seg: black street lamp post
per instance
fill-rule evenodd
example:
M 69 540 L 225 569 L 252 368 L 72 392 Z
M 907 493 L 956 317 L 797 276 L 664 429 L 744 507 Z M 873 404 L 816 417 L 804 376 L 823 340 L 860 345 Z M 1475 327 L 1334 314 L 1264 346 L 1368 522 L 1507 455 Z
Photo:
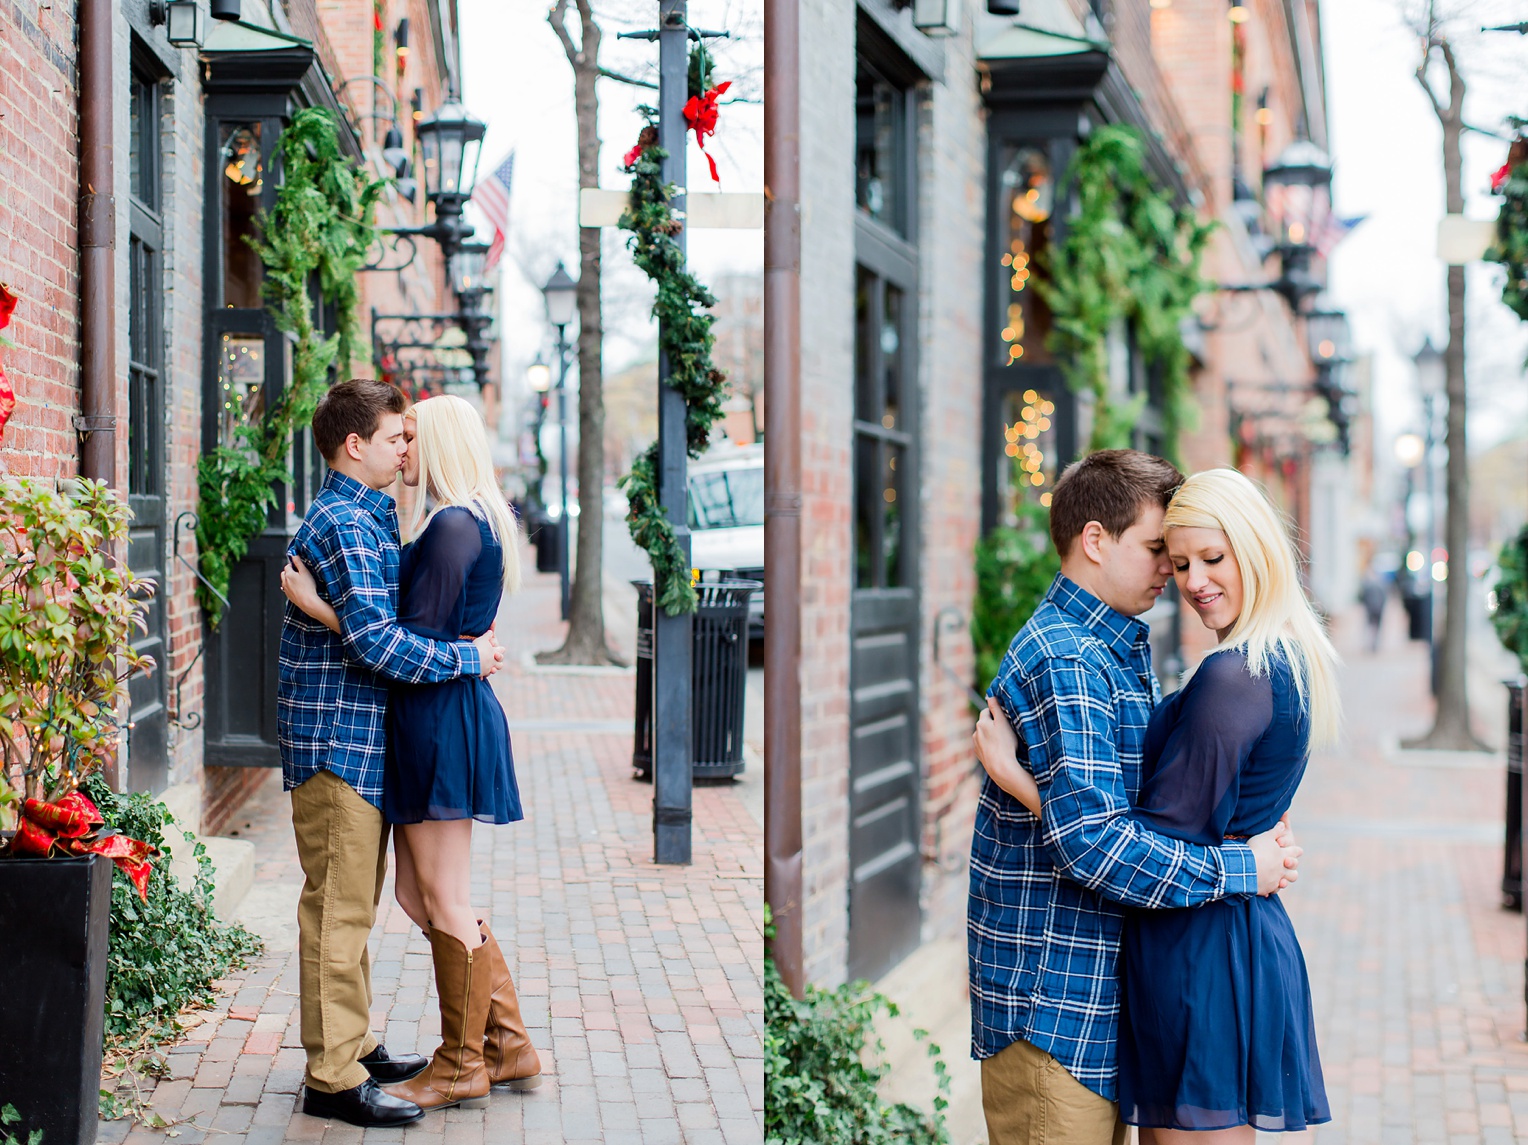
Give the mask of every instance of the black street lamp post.
M 1345 367 L 1352 360 L 1350 323 L 1345 312 L 1329 307 L 1319 297 L 1306 314 L 1308 347 L 1311 359 L 1316 368 L 1315 391 L 1327 403 L 1329 419 L 1337 432 L 1337 444 L 1343 456 L 1347 456 L 1351 447 L 1352 392 L 1343 384 Z
M 561 511 L 558 533 L 558 559 L 561 593 L 561 618 L 566 621 L 570 613 L 569 522 L 568 492 L 566 384 L 569 362 L 566 328 L 574 318 L 577 284 L 560 261 L 543 289 L 548 322 L 558 330 L 556 348 L 559 370 L 557 385 L 559 436 L 559 476 Z
M 490 289 L 485 279 L 487 244 L 467 242 L 462 244 L 450 258 L 448 266 L 452 287 L 458 298 L 460 313 L 460 323 L 467 338 L 466 348 L 471 356 L 475 383 L 481 388 L 488 382 L 488 344 L 486 334 L 492 318 L 486 311 L 485 302 Z
M 472 193 L 486 125 L 469 114 L 453 93 L 434 113 L 417 124 L 414 130 L 421 147 L 426 196 L 435 207 L 435 220 L 426 226 L 389 228 L 387 233 L 431 238 L 439 243 L 448 260 L 474 232 L 463 218 L 463 208 Z
M 1216 289 L 1237 294 L 1268 289 L 1280 295 L 1295 313 L 1300 313 L 1303 303 L 1322 289 L 1311 269 L 1312 257 L 1317 253 L 1314 238 L 1326 225 L 1330 211 L 1331 161 L 1320 148 L 1308 140 L 1298 140 L 1287 147 L 1263 172 L 1263 197 L 1268 216 L 1274 228 L 1273 251 L 1280 256 L 1280 276 L 1269 282 L 1218 285 Z

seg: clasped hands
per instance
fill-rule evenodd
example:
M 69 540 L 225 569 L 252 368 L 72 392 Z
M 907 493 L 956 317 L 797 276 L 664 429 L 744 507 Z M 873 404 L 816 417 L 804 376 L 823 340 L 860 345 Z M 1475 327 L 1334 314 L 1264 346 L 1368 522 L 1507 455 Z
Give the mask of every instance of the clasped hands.
M 284 594 L 298 609 L 338 632 L 338 619 L 332 608 L 318 594 L 314 577 L 298 555 L 292 553 L 280 572 L 280 586 Z M 478 651 L 481 677 L 491 676 L 503 667 L 506 652 L 496 639 L 495 624 L 480 636 L 469 638 Z
M 978 759 L 994 783 L 1038 816 L 1042 814 L 1039 790 L 1034 778 L 1017 758 L 1018 736 L 994 699 L 989 696 L 986 709 L 981 712 L 972 738 Z M 1298 867 L 1303 848 L 1297 845 L 1286 814 L 1273 828 L 1246 840 L 1256 862 L 1259 896 L 1268 896 L 1286 888 L 1298 879 Z

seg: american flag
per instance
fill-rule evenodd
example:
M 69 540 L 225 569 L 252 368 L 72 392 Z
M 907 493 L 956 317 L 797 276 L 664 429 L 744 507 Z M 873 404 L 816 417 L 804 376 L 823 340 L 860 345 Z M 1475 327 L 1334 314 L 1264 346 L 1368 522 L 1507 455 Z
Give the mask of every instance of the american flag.
M 1329 257 L 1333 249 L 1353 230 L 1368 218 L 1368 214 L 1349 217 L 1341 217 L 1329 212 L 1326 219 L 1316 230 L 1312 244 L 1323 258 Z
M 515 156 L 512 150 L 505 159 L 487 176 L 478 180 L 471 198 L 487 218 L 494 228 L 494 234 L 485 258 L 484 273 L 491 272 L 496 266 L 503 253 L 508 226 L 510 201 Z

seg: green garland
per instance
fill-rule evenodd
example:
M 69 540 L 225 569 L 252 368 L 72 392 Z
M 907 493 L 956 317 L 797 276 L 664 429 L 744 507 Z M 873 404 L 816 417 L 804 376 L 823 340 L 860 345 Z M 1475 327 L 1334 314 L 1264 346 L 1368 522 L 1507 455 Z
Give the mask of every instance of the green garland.
M 1123 403 L 1111 400 L 1108 355 L 1109 332 L 1121 321 L 1133 325 L 1144 360 L 1160 371 L 1164 395 L 1164 453 L 1176 461 L 1178 432 L 1193 424 L 1196 414 L 1188 378 L 1189 356 L 1178 327 L 1190 315 L 1193 298 L 1206 287 L 1200 275 L 1201 256 L 1215 224 L 1200 222 L 1191 210 L 1174 204 L 1171 194 L 1155 187 L 1146 171 L 1143 136 L 1128 124 L 1098 127 L 1081 146 L 1067 173 L 1076 186 L 1078 213 L 1066 221 L 1066 240 L 1047 255 L 1046 275 L 1034 283 L 1053 315 L 1047 345 L 1058 357 L 1071 388 L 1095 396 L 1094 424 L 1087 451 L 1127 446 L 1147 396 L 1140 394 Z
M 669 204 L 675 188 L 661 182 L 661 163 L 668 153 L 657 145 L 656 110 L 643 107 L 647 122 L 623 169 L 634 175 L 630 202 L 618 225 L 634 233 L 628 241 L 635 262 L 658 286 L 652 313 L 659 320 L 660 348 L 670 367 L 666 383 L 685 399 L 687 452 L 690 458 L 699 458 L 709 443 L 711 427 L 722 416 L 725 376 L 711 362 L 713 316 L 703 311 L 715 304 L 715 298 L 685 267 L 685 257 L 675 238 L 683 226 Z M 655 600 L 671 616 L 695 611 L 699 600 L 691 581 L 689 564 L 659 503 L 657 486 L 658 446 L 656 442 L 634 461 L 632 471 L 619 481 L 630 506 L 628 522 L 633 541 L 648 553 L 653 567 Z
M 1528 320 L 1528 162 L 1519 162 L 1513 166 L 1502 188 L 1504 199 L 1496 226 L 1496 239 L 1485 258 L 1504 264 L 1507 272 L 1501 298 L 1520 318 Z
M 221 620 L 222 604 L 212 589 L 226 596 L 231 570 L 266 523 L 268 507 L 275 503 L 274 483 L 291 480 L 285 463 L 293 431 L 309 423 L 334 367 L 346 377 L 362 343 L 358 313 L 358 273 L 375 238 L 374 207 L 385 186 L 354 165 L 341 151 L 335 118 L 323 108 L 298 111 L 279 141 L 285 176 L 273 210 L 259 219 L 259 238 L 251 242 L 266 268 L 261 292 L 278 330 L 294 338 L 290 386 L 261 423 L 237 428 L 237 447 L 220 446 L 200 459 L 198 474 L 200 501 L 197 532 L 200 571 L 210 585 L 198 584 L 198 597 L 214 628 Z M 320 295 L 336 309 L 336 333 L 321 338 L 313 320 L 309 283 L 316 274 Z
M 1499 640 L 1506 649 L 1516 655 L 1524 673 L 1528 675 L 1528 527 L 1524 527 L 1515 537 L 1503 544 L 1497 560 L 1498 578 L 1493 588 L 1494 602 L 1491 619 Z

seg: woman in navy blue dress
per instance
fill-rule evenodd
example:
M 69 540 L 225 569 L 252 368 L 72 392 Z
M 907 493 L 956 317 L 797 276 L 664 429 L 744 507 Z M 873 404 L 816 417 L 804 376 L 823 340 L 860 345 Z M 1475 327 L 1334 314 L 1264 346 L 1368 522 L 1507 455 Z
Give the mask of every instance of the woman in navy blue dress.
M 523 819 L 504 710 L 487 679 L 473 675 L 433 684 L 391 684 L 386 722 L 383 813 L 394 832 L 397 901 L 430 938 L 441 1003 L 443 1043 L 424 1073 L 389 1090 L 428 1109 L 483 1102 L 491 1084 L 531 1089 L 541 1081 L 539 1059 L 526 1034 L 507 961 L 470 897 L 472 822 L 503 824 Z M 416 538 L 401 551 L 398 623 L 420 635 L 448 641 L 481 635 L 492 627 L 503 595 L 518 588 L 517 524 L 496 484 L 481 416 L 468 402 L 450 395 L 426 399 L 405 412 L 405 437 L 410 443 L 402 474 L 405 485 L 424 487 L 413 521 Z M 336 630 L 338 619 L 300 567 L 283 572 L 283 588 L 298 607 Z
M 1181 596 L 1221 642 L 1151 717 L 1144 747 L 1142 785 L 1132 814 L 1159 833 L 1207 846 L 1268 831 L 1283 817 L 1304 773 L 1311 744 L 1334 741 L 1339 720 L 1334 651 L 1300 585 L 1289 533 L 1261 491 L 1241 473 L 1223 468 L 1194 475 L 1177 491 L 1164 516 L 1164 536 Z M 1316 1044 L 1308 977 L 1298 942 L 1280 898 L 1238 896 L 1191 909 L 1127 910 L 1120 955 L 1121 1011 L 1118 1051 L 1120 1116 L 1141 1129 L 1141 1145 L 1160 1145 L 1187 1140 L 1251 1143 L 1255 1131 L 1296 1131 L 1331 1119 Z M 1025 774 L 1013 793 L 1038 813 L 1038 790 Z

